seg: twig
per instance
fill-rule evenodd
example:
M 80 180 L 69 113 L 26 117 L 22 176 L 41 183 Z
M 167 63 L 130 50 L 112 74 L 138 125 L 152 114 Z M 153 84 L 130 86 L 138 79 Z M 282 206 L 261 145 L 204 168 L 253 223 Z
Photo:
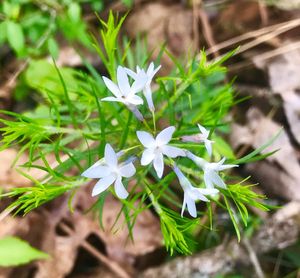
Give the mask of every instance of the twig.
M 195 50 L 198 51 L 199 49 L 199 36 L 198 19 L 198 12 L 197 14 L 198 6 L 198 0 L 193 0 L 192 4 L 193 20 L 193 39 L 195 47 Z
M 263 272 L 259 262 L 257 256 L 250 243 L 247 237 L 246 236 L 243 240 L 243 243 L 247 250 L 248 251 L 250 260 L 252 263 L 258 278 L 265 278 L 265 276 Z
M 260 44 L 270 40 L 287 31 L 292 27 L 287 26 L 289 27 L 279 28 L 279 29 L 267 34 L 263 35 L 252 41 L 241 46 L 237 53 L 241 53 L 254 47 Z M 300 21 L 299 24 L 297 25 L 300 25 Z
M 265 5 L 262 1 L 263 0 L 259 0 L 258 2 L 260 17 L 261 17 L 262 25 L 266 26 L 268 23 L 268 12 Z
M 199 18 L 200 18 L 203 30 L 203 34 L 206 40 L 208 45 L 212 51 L 214 57 L 217 58 L 219 55 L 217 48 L 216 50 L 215 47 L 216 43 L 213 36 L 213 32 L 207 15 L 205 11 L 201 6 L 199 10 L 198 8 Z
M 277 258 L 276 262 L 272 276 L 274 278 L 278 277 L 279 268 L 281 264 L 282 257 L 282 253 L 280 252 Z
M 275 30 L 284 30 L 282 33 L 290 30 L 299 26 L 300 24 L 300 19 L 293 19 L 295 20 L 290 20 L 285 22 L 262 28 L 258 30 L 252 31 L 230 39 L 216 45 L 212 48 L 211 48 L 206 51 L 207 55 L 209 55 L 216 51 L 220 50 L 233 45 L 236 44 L 240 43 L 245 40 L 253 38 L 258 37 L 267 33 L 271 32 Z
M 15 207 L 12 207 L 8 209 L 4 209 L 0 214 L 0 222 L 6 218 L 16 207 L 17 209 L 17 206 L 13 206 Z
M 291 43 L 287 45 L 280 47 L 274 50 L 265 52 L 262 54 L 256 55 L 248 58 L 253 60 L 247 61 L 231 65 L 228 66 L 228 71 L 231 72 L 235 72 L 249 66 L 253 65 L 254 62 L 253 59 L 257 60 L 255 61 L 263 61 L 274 57 L 291 51 L 296 50 L 300 48 L 300 41 L 296 41 L 298 42 Z
M 80 245 L 84 248 L 94 256 L 100 261 L 116 275 L 116 277 L 125 278 L 130 278 L 130 275 L 126 272 L 123 269 L 120 265 L 115 262 L 111 260 L 101 253 L 89 243 L 87 241 L 83 241 Z M 73 232 L 68 226 L 63 223 L 60 223 L 60 227 L 68 234 L 72 236 Z

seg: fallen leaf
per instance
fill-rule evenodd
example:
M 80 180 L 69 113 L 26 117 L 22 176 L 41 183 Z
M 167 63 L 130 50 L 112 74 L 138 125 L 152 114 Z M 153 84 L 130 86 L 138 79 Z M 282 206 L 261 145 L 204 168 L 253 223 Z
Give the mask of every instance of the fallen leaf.
M 108 196 L 105 201 L 103 213 L 103 224 L 105 229 L 104 234 L 105 241 L 107 245 L 107 251 L 109 256 L 113 259 L 125 265 L 128 264 L 134 265 L 135 262 L 138 256 L 142 256 L 151 253 L 162 246 L 163 238 L 160 229 L 160 224 L 158 218 L 153 215 L 150 210 L 145 210 L 139 214 L 133 229 L 133 233 L 134 243 L 130 239 L 128 230 L 124 221 L 125 219 L 123 213 L 112 231 L 111 228 L 121 208 L 122 204 L 112 196 Z
M 137 33 L 147 36 L 147 44 L 150 51 L 154 50 L 154 56 L 158 54 L 161 46 L 165 43 L 173 55 L 180 56 L 193 49 L 194 41 L 193 43 L 192 14 L 192 10 L 188 10 L 182 9 L 182 5 L 178 4 L 172 5 L 168 5 L 154 2 L 145 4 L 139 9 L 133 12 L 128 18 L 125 23 L 125 29 L 130 37 L 135 38 Z M 163 67 L 160 73 L 163 74 L 169 71 L 172 67 L 172 62 L 168 56 L 164 53 L 162 60 Z
M 271 60 L 266 66 L 268 70 L 269 79 L 271 88 L 275 94 L 278 94 L 282 97 L 284 110 L 292 133 L 297 142 L 300 144 L 300 97 L 299 93 L 300 87 L 300 80 L 299 76 L 300 68 L 300 50 L 295 50 L 284 54 Z
M 245 170 L 268 191 L 282 198 L 289 200 L 300 200 L 300 168 L 297 156 L 286 132 L 282 130 L 281 134 L 275 142 L 264 151 L 264 153 L 276 150 L 279 150 L 277 152 L 263 161 L 252 163 L 245 165 Z M 235 148 L 245 145 L 250 146 L 255 149 L 259 147 L 265 143 L 276 134 L 278 133 L 281 128 L 278 124 L 265 116 L 256 108 L 252 108 L 247 111 L 247 123 L 242 126 L 237 124 L 233 124 L 230 139 Z

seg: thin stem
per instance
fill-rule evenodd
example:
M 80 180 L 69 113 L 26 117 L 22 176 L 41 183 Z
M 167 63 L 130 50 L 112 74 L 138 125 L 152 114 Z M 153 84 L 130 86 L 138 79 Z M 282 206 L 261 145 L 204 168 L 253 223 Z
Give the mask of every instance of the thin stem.
M 150 127 L 145 119 L 141 122 L 146 126 L 146 128 L 152 132 L 152 131 L 151 127 Z
M 155 111 L 151 111 L 152 115 L 153 124 L 154 130 L 155 134 L 156 132 L 156 122 L 155 115 Z
M 140 145 L 136 145 L 134 146 L 133 146 L 124 150 L 123 151 L 123 152 L 127 152 L 137 148 L 141 146 Z
M 151 191 L 148 186 L 149 185 L 145 183 L 146 185 L 146 187 L 145 188 L 148 195 L 151 201 L 154 208 L 158 215 L 161 215 L 163 211 L 162 210 L 158 202 L 155 197 Z

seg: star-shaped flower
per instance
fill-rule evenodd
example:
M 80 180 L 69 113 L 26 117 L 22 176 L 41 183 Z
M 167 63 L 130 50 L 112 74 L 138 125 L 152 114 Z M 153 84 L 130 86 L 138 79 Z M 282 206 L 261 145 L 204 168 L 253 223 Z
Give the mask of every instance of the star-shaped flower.
M 214 143 L 214 141 L 208 139 L 209 135 L 209 130 L 208 130 L 199 124 L 198 123 L 198 127 L 200 131 L 200 133 L 195 135 L 187 136 L 183 136 L 182 139 L 183 141 L 196 142 L 201 142 L 205 144 L 205 147 L 210 157 L 211 157 L 212 153 L 212 143 Z
M 204 196 L 207 195 L 214 195 L 220 192 L 216 189 L 212 188 L 197 188 L 193 186 L 192 185 L 190 181 L 186 178 L 179 168 L 175 165 L 173 169 L 178 178 L 180 184 L 184 191 L 184 196 L 182 208 L 181 212 L 181 216 L 184 216 L 183 215 L 185 208 L 187 208 L 189 213 L 193 218 L 197 217 L 197 213 L 196 206 L 195 202 L 198 200 L 203 200 L 201 201 L 209 202 L 209 200 Z
M 92 192 L 92 196 L 96 196 L 106 190 L 110 185 L 114 183 L 114 186 L 116 194 L 120 199 L 124 199 L 128 197 L 128 193 L 124 186 L 122 182 L 122 177 L 128 178 L 133 176 L 135 174 L 136 170 L 132 162 L 126 163 L 118 163 L 118 156 L 113 149 L 110 144 L 106 144 L 105 148 L 105 152 L 104 159 L 102 159 L 97 162 L 81 174 L 82 176 L 90 178 L 101 178 L 94 187 Z
M 100 100 L 105 101 L 120 102 L 125 104 L 136 116 L 138 119 L 143 120 L 143 118 L 136 106 L 143 104 L 143 99 L 135 94 L 140 91 L 144 88 L 146 81 L 147 83 L 147 78 L 142 76 L 143 77 L 139 78 L 130 85 L 128 77 L 126 72 L 124 68 L 118 65 L 117 72 L 117 84 L 116 84 L 106 77 L 103 76 L 103 80 L 108 89 L 109 89 L 115 97 L 106 97 Z
M 194 161 L 196 165 L 203 169 L 204 173 L 204 181 L 207 188 L 214 188 L 214 185 L 226 189 L 227 187 L 226 185 L 217 172 L 222 171 L 231 168 L 240 166 L 238 165 L 230 164 L 226 165 L 222 164 L 225 162 L 226 158 L 221 159 L 219 162 L 213 163 L 208 162 L 205 160 L 201 158 L 196 156 L 190 152 L 187 152 L 187 157 Z
M 180 156 L 185 156 L 185 151 L 179 148 L 168 145 L 170 141 L 175 130 L 175 126 L 171 126 L 161 131 L 155 138 L 149 133 L 144 131 L 137 131 L 137 135 L 140 142 L 144 145 L 146 149 L 144 151 L 142 155 L 141 162 L 142 165 L 149 165 L 153 160 L 153 165 L 159 178 L 161 178 L 163 174 L 164 166 L 163 155 L 173 158 Z
M 136 82 L 140 79 L 142 80 L 146 79 L 146 81 L 142 90 L 145 97 L 147 101 L 148 106 L 150 110 L 150 111 L 154 111 L 155 109 L 153 102 L 152 96 L 151 83 L 154 76 L 159 70 L 161 68 L 161 64 L 156 68 L 155 69 L 154 64 L 155 63 L 151 62 L 147 70 L 141 69 L 138 65 L 136 68 L 136 72 L 133 71 L 129 69 L 126 69 L 126 71 Z

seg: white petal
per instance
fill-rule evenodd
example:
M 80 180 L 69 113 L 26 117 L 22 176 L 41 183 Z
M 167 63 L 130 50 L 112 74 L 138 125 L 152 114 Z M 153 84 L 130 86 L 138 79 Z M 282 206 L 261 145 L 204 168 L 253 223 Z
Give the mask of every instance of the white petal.
M 226 189 L 227 187 L 223 180 L 221 178 L 216 172 L 212 171 L 210 173 L 210 178 L 214 184 L 222 188 Z
M 151 62 L 147 70 L 147 74 L 149 77 L 152 73 L 154 69 L 154 64 L 155 63 Z
M 140 97 L 136 95 L 133 95 L 126 100 L 131 104 L 135 105 L 139 105 L 143 104 L 143 99 Z
M 154 158 L 153 163 L 153 165 L 156 171 L 158 177 L 161 178 L 163 174 L 164 168 L 163 154 L 161 153 L 157 153 Z
M 212 180 L 211 181 L 210 171 L 204 171 L 204 182 L 207 188 L 212 189 L 210 188 L 214 188 Z
M 117 97 L 121 97 L 121 93 L 117 85 L 109 79 L 104 76 L 102 77 L 105 84 L 108 89 Z
M 152 79 L 156 73 L 160 70 L 161 66 L 160 64 L 154 71 L 153 70 L 150 76 L 149 74 L 149 78 L 151 78 Z
M 137 77 L 138 76 L 135 72 L 128 68 L 124 67 L 124 69 L 128 75 L 134 79 L 134 81 Z
M 120 167 L 119 169 L 121 176 L 128 178 L 133 176 L 135 174 L 136 170 L 133 164 L 134 163 L 129 163 L 127 164 L 126 164 Z
M 144 120 L 143 116 L 136 106 L 132 104 L 126 104 L 127 108 L 133 113 L 138 120 L 142 121 Z
M 217 167 L 222 166 L 226 159 L 224 156 L 219 162 L 213 164 L 217 165 Z
M 198 127 L 200 131 L 204 136 L 206 138 L 208 138 L 209 132 L 208 130 L 199 124 L 198 123 Z
M 145 149 L 142 155 L 141 161 L 141 165 L 145 166 L 146 165 L 150 164 L 153 160 L 155 156 L 153 150 L 154 149 L 149 148 L 151 149 Z
M 201 192 L 199 189 L 199 188 L 192 187 L 192 188 L 188 190 L 188 194 L 192 200 L 193 199 L 194 201 L 198 200 L 201 200 L 207 202 L 209 201 Z
M 207 162 L 203 159 L 194 155 L 194 154 L 188 151 L 187 153 L 186 151 L 186 156 L 194 162 L 198 167 L 203 168 L 204 168 Z
M 166 128 L 159 133 L 156 138 L 156 142 L 160 145 L 162 145 L 166 144 L 171 140 L 172 136 L 175 131 L 175 127 L 173 126 L 169 126 L 171 127 Z
M 98 181 L 94 187 L 92 192 L 92 196 L 95 196 L 101 193 L 107 189 L 115 180 L 116 179 L 114 175 L 110 175 L 108 176 L 103 178 Z
M 123 102 L 124 104 L 124 101 L 120 98 L 110 97 L 106 97 L 102 99 L 101 100 L 101 101 L 105 101 L 118 102 Z
M 98 165 L 96 166 L 93 165 L 82 173 L 81 176 L 83 176 L 89 178 L 102 178 L 107 176 L 111 174 L 109 167 L 105 166 Z
M 115 182 L 115 186 L 114 186 L 116 194 L 120 199 L 125 199 L 127 198 L 129 194 L 125 188 L 122 182 L 121 177 L 118 177 Z
M 137 131 L 137 136 L 139 140 L 145 147 L 150 148 L 154 146 L 155 145 L 155 141 L 153 137 L 150 133 L 143 131 Z
M 179 148 L 167 145 L 163 145 L 161 148 L 163 153 L 164 154 L 169 157 L 171 158 L 175 158 L 179 156 L 186 156 L 186 155 L 185 151 Z
M 118 65 L 117 72 L 117 76 L 118 86 L 122 94 L 122 95 L 127 96 L 130 92 L 130 86 L 127 74 L 123 67 L 119 66 Z
M 136 79 L 132 85 L 131 90 L 132 92 L 136 93 L 142 90 L 144 87 L 147 81 L 147 76 L 143 70 L 138 73 L 140 74 L 138 74 Z
M 228 169 L 235 167 L 239 167 L 239 165 L 227 164 L 229 165 L 221 165 L 218 167 L 218 171 L 220 171 Z
M 117 156 L 115 152 L 111 146 L 111 145 L 107 143 L 105 147 L 105 162 L 111 167 L 116 167 L 118 163 L 118 161 Z
M 186 202 L 189 214 L 193 217 L 195 218 L 197 217 L 197 213 L 195 201 L 187 195 L 186 196 Z
M 178 179 L 181 186 L 185 191 L 190 189 L 191 187 L 192 189 L 192 185 L 189 180 L 188 180 L 177 166 L 174 166 L 173 169 L 175 173 L 176 174 Z
M 181 139 L 183 142 L 190 142 L 199 143 L 201 141 L 198 135 L 189 135 L 185 136 L 182 136 Z
M 151 85 L 147 85 L 143 92 L 145 97 L 150 111 L 154 111 L 155 110 L 152 97 L 152 92 L 150 86 Z
M 184 178 L 185 178 L 185 177 L 181 170 L 175 165 L 174 164 L 173 169 L 179 180 L 180 180 Z
M 214 188 L 198 188 L 199 192 L 204 195 L 215 195 L 219 193 L 219 190 Z
M 186 196 L 184 193 L 183 205 L 182 203 L 181 217 L 183 217 L 184 211 L 186 207 L 187 203 L 186 205 L 186 197 L 184 196 Z
M 211 157 L 212 153 L 212 142 L 209 140 L 205 140 L 204 144 L 205 144 L 206 149 L 210 157 Z

